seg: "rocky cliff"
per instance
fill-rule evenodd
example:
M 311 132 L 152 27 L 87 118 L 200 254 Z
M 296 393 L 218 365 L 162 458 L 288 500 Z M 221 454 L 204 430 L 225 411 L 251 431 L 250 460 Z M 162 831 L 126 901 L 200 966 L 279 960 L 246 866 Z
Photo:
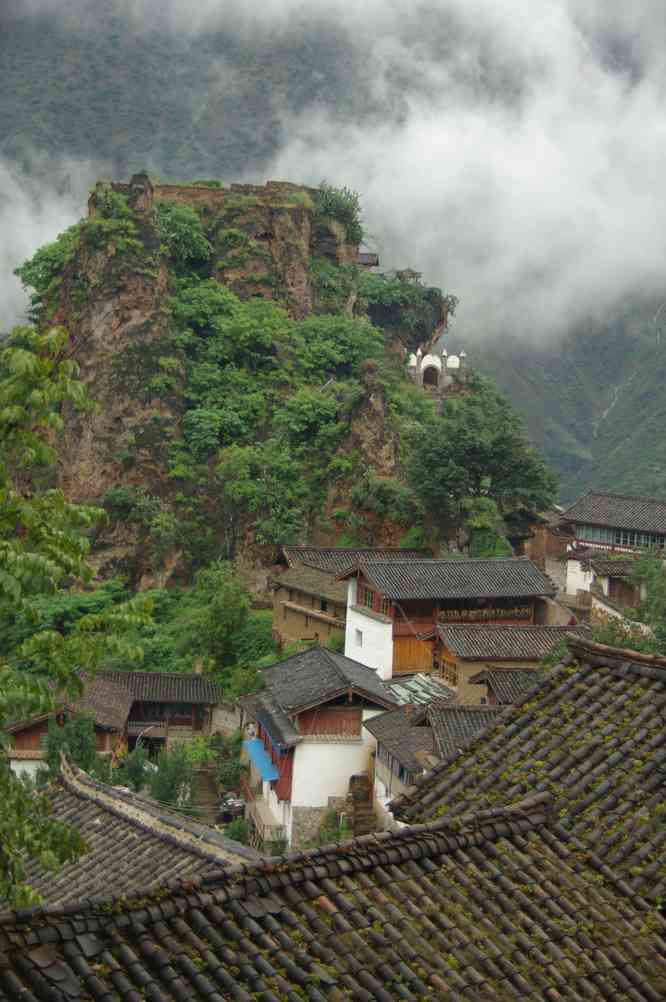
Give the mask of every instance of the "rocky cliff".
M 96 406 L 92 414 L 68 414 L 59 449 L 58 478 L 70 497 L 103 503 L 110 518 L 95 540 L 95 559 L 101 577 L 120 572 L 142 585 L 163 584 L 173 575 L 182 578 L 215 555 L 242 556 L 253 566 L 270 560 L 278 539 L 396 543 L 412 524 L 412 502 L 402 477 L 402 452 L 408 425 L 432 418 L 432 404 L 405 376 L 405 352 L 444 330 L 453 300 L 422 286 L 413 272 L 382 276 L 364 266 L 376 264 L 373 254 L 359 254 L 360 228 L 353 193 L 314 189 L 281 182 L 223 187 L 213 182 L 160 186 L 143 173 L 126 184 L 100 184 L 91 192 L 87 217 L 20 270 L 24 283 L 33 288 L 37 322 L 63 324 L 71 333 L 71 349 Z

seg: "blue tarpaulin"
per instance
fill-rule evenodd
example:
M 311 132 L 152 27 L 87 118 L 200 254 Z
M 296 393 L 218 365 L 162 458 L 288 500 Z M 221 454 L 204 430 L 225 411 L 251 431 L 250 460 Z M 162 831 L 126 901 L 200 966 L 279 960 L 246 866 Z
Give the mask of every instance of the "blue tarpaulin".
M 262 779 L 266 781 L 273 781 L 279 778 L 278 770 L 272 762 L 263 745 L 260 739 L 244 740 L 243 745 L 249 756 L 252 762 L 258 771 Z

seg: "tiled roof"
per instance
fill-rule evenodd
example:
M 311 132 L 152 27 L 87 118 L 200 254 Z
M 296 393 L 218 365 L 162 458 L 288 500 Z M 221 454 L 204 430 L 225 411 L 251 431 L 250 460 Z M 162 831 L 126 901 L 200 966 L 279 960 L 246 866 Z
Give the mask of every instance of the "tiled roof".
M 468 745 L 479 733 L 496 722 L 504 711 L 503 707 L 483 705 L 433 704 L 427 710 L 428 720 L 432 727 L 437 751 L 440 757 L 447 757 Z
M 126 686 L 133 700 L 152 702 L 176 702 L 196 704 L 217 704 L 220 694 L 217 686 L 209 679 L 199 674 L 141 671 L 117 671 L 104 671 L 100 676 Z
M 382 594 L 396 601 L 414 599 L 460 599 L 522 597 L 552 595 L 556 592 L 553 583 L 526 557 L 508 557 L 504 558 L 479 558 L 373 561 L 360 561 L 357 566 L 370 583 Z
M 29 909 L 0 916 L 0 999 L 4 1002 L 29 1002 L 38 998 L 62 1002 L 146 998 L 158 1002 L 240 1002 L 308 999 L 312 1002 L 457 1000 L 509 1002 L 514 999 L 658 1002 L 666 994 L 666 923 L 618 880 L 597 856 L 582 849 L 548 814 L 549 798 L 535 797 L 513 807 L 393 833 L 388 832 L 169 884 L 155 892 L 141 888 L 119 900 L 91 899 L 65 909 Z
M 460 658 L 474 661 L 493 660 L 530 660 L 539 661 L 545 656 L 570 633 L 584 635 L 588 635 L 590 631 L 587 627 L 550 626 L 476 625 L 448 625 L 442 624 L 437 627 L 439 637 L 449 650 Z
M 127 690 L 123 684 L 117 682 L 104 673 L 99 673 L 96 677 L 85 683 L 85 689 L 83 695 L 71 705 L 72 709 L 93 713 L 96 722 L 99 726 L 120 731 L 124 729 L 134 697 Z
M 84 690 L 81 696 L 63 703 L 60 699 L 57 703 L 57 707 L 65 707 L 71 712 L 79 712 L 91 715 L 98 727 L 114 731 L 122 731 L 125 726 L 134 698 L 122 682 L 117 682 L 101 671 L 93 678 L 83 680 Z M 53 711 L 7 725 L 6 730 L 11 733 L 24 729 L 35 721 L 51 715 Z
M 647 895 L 665 896 L 666 872 L 662 858 L 666 847 L 666 828 L 660 815 L 666 758 L 666 660 L 605 647 L 577 639 L 569 642 L 576 659 L 551 670 L 537 690 L 524 696 L 512 707 L 506 707 L 494 726 L 480 734 L 460 756 L 451 756 L 394 803 L 394 811 L 403 821 L 418 822 L 493 806 L 530 791 L 550 790 L 557 798 L 557 810 L 565 825 L 622 874 L 631 887 Z
M 360 560 L 385 559 L 402 559 L 406 558 L 419 559 L 430 557 L 430 551 L 421 549 L 381 548 L 326 548 L 310 546 L 283 546 L 282 551 L 290 567 L 303 564 L 325 571 L 330 574 L 339 574 Z
M 290 588 L 346 606 L 347 592 L 347 585 L 343 582 L 337 581 L 331 572 L 300 564 L 296 564 L 271 580 L 275 588 Z
M 590 562 L 593 570 L 598 575 L 603 577 L 607 576 L 616 577 L 628 577 L 636 570 L 636 557 L 629 556 L 625 556 L 620 558 L 613 558 L 593 557 Z
M 545 678 L 545 670 L 536 668 L 500 668 L 496 669 L 486 668 L 469 679 L 470 684 L 485 684 L 495 695 L 500 705 L 509 705 L 514 703 L 528 692 L 538 687 Z
M 58 779 L 46 792 L 51 808 L 50 818 L 75 828 L 84 839 L 87 851 L 76 860 L 55 871 L 46 870 L 36 861 L 28 862 L 27 880 L 49 905 L 111 893 L 120 894 L 142 883 L 153 885 L 177 876 L 195 876 L 226 865 L 260 858 L 252 850 L 225 838 L 214 830 L 180 817 L 131 794 L 92 780 L 88 775 L 65 761 Z
M 426 760 L 434 755 L 434 744 L 432 728 L 419 722 L 425 717 L 423 712 L 419 713 L 416 707 L 402 706 L 396 709 L 379 714 L 364 722 L 364 726 L 409 772 L 418 772 L 431 763 Z
M 455 698 L 455 691 L 446 686 L 436 675 L 425 673 L 415 673 L 413 674 L 400 674 L 384 682 L 384 686 L 398 704 L 426 705 L 434 700 L 438 701 Z
M 391 706 L 394 702 L 374 670 L 335 652 L 322 647 L 313 647 L 264 670 L 262 674 L 268 694 L 288 713 L 293 713 L 331 699 L 352 688 L 374 700 L 381 706 Z
M 250 716 L 260 724 L 268 733 L 274 745 L 287 749 L 300 742 L 302 738 L 289 716 L 274 698 L 267 691 L 258 694 L 243 702 Z
M 658 533 L 666 534 L 666 500 L 651 497 L 626 495 L 609 492 L 591 490 L 564 511 L 561 517 L 563 521 Z
M 396 701 L 374 670 L 323 647 L 313 647 L 263 670 L 264 690 L 243 700 L 243 705 L 247 713 L 267 730 L 273 742 L 285 749 L 297 744 L 302 738 L 291 719 L 293 715 L 307 708 L 319 705 L 351 690 L 382 707 L 392 707 Z

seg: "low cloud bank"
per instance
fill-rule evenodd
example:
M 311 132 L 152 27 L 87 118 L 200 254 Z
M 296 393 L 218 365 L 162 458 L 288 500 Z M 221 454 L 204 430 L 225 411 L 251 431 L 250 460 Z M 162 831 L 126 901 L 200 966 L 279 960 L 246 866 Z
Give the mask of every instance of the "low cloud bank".
M 600 322 L 626 303 L 666 299 L 666 204 L 662 192 L 666 163 L 666 28 L 661 1 L 645 0 L 631 8 L 614 0 L 448 0 L 366 0 L 364 4 L 340 0 L 268 0 L 260 5 L 200 0 L 195 9 L 180 0 L 115 0 L 117 9 L 140 31 L 177 31 L 191 34 L 215 30 L 234 33 L 248 50 L 268 38 L 294 39 L 294 59 L 305 40 L 326 41 L 327 32 L 347 32 L 354 87 L 362 87 L 372 114 L 353 113 L 332 94 L 295 112 L 276 98 L 275 113 L 287 139 L 265 175 L 315 183 L 324 179 L 362 192 L 367 228 L 375 236 L 385 267 L 409 265 L 462 299 L 456 328 L 463 337 L 512 335 L 542 344 L 588 322 Z M 21 294 L 7 274 L 32 249 L 82 213 L 82 189 L 39 192 L 5 165 L 1 170 L 0 224 L 8 234 L 0 260 L 0 294 L 17 310 Z M 94 0 L 13 0 L 23 12 L 81 19 L 92 15 Z

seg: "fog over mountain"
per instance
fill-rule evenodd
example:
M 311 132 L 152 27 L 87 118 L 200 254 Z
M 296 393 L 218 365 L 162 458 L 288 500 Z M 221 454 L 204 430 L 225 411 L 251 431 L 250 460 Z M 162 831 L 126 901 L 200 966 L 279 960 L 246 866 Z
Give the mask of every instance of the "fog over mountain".
M 102 18 L 95 0 L 13 0 L 0 20 L 5 47 L 16 37 L 47 66 L 57 61 L 67 74 L 61 97 L 48 94 L 49 81 L 37 72 L 24 90 L 9 89 L 20 111 L 1 133 L 2 313 L 15 316 L 20 305 L 8 270 L 80 213 L 83 190 L 105 160 L 109 174 L 148 166 L 167 179 L 201 173 L 232 179 L 273 177 L 351 185 L 363 194 L 366 224 L 380 250 L 384 267 L 408 264 L 462 299 L 456 329 L 462 337 L 514 335 L 542 345 L 587 322 L 597 325 L 628 301 L 654 303 L 665 297 L 666 207 L 661 191 L 666 159 L 664 8 L 651 0 L 641 0 L 628 11 L 624 3 L 587 0 L 434 0 L 428 3 L 273 0 L 259 5 L 204 0 L 194 6 L 177 0 L 113 0 Z M 67 192 L 51 178 L 35 198 L 35 154 L 67 159 L 73 179 Z M 51 117 L 61 115 L 74 87 L 76 96 L 70 131 L 49 132 Z M 164 77 L 152 94 L 141 76 L 145 64 L 164 66 Z M 100 117 L 109 125 L 100 131 L 114 138 L 103 150 L 94 142 Z M 143 108 L 152 129 L 135 119 Z

